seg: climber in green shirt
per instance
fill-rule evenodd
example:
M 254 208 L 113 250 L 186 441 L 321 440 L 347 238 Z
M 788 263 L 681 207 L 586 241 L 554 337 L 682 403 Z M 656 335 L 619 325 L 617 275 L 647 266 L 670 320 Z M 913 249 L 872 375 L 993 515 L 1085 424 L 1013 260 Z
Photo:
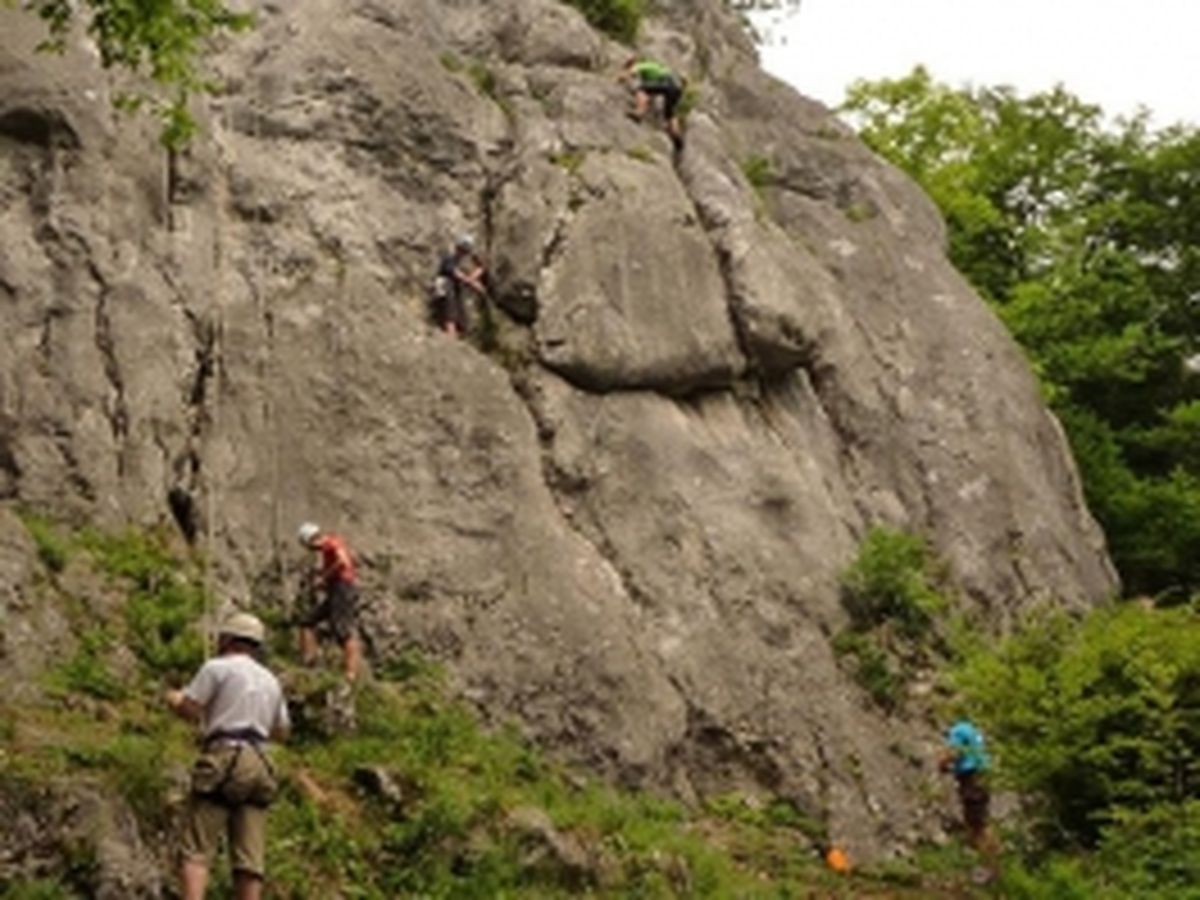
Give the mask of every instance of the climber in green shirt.
M 669 68 L 657 62 L 635 56 L 627 59 L 621 79 L 631 84 L 635 93 L 635 109 L 631 116 L 636 121 L 641 121 L 648 110 L 652 97 L 659 96 L 663 97 L 663 111 L 667 132 L 677 153 L 683 148 L 683 132 L 677 109 L 686 85 L 686 80 L 677 75 Z

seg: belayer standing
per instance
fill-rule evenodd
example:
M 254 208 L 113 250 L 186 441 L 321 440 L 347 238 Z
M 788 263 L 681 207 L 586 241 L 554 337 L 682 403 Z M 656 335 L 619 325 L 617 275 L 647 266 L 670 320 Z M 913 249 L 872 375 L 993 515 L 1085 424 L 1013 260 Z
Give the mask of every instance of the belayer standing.
M 472 235 L 464 234 L 457 239 L 451 252 L 441 258 L 434 281 L 432 295 L 434 320 L 438 326 L 447 333 L 456 337 L 465 335 L 468 329 L 467 300 L 464 291 L 470 291 L 483 300 L 487 297 L 486 269 L 475 250 L 475 243 Z
M 941 770 L 952 772 L 957 782 L 964 823 L 970 845 L 986 859 L 989 868 L 977 870 L 977 881 L 989 881 L 995 877 L 999 849 L 989 823 L 990 794 L 986 781 L 990 765 L 983 735 L 979 728 L 967 719 L 959 719 L 947 731 L 945 737 L 945 749 L 939 762 Z
M 666 124 L 666 130 L 676 152 L 682 151 L 684 144 L 682 124 L 677 112 L 677 108 L 683 96 L 686 81 L 664 65 L 655 61 L 635 57 L 627 59 L 621 79 L 632 84 L 634 90 L 635 108 L 631 116 L 636 121 L 642 121 L 648 110 L 652 97 L 661 96 L 663 100 L 663 114 Z
M 321 598 L 300 622 L 300 654 L 305 665 L 314 664 L 318 654 L 317 625 L 327 621 L 331 631 L 343 650 L 344 674 L 347 681 L 352 682 L 356 679 L 361 663 L 361 646 L 359 642 L 357 616 L 358 598 L 357 579 L 353 558 L 345 541 L 336 535 L 323 533 L 317 524 L 306 522 L 298 529 L 298 538 L 303 547 L 319 555 L 316 564 L 306 575 L 307 586 Z
M 237 900 L 258 900 L 263 885 L 267 809 L 277 790 L 275 775 L 266 754 L 267 740 L 284 738 L 289 728 L 288 710 L 278 679 L 256 659 L 266 634 L 262 622 L 253 615 L 238 612 L 223 622 L 218 635 L 218 655 L 205 663 L 185 689 L 167 691 L 166 704 L 181 717 L 203 725 L 203 750 L 192 770 L 186 829 L 182 844 L 180 877 L 183 900 L 204 900 L 210 861 L 222 837 L 227 836 Z

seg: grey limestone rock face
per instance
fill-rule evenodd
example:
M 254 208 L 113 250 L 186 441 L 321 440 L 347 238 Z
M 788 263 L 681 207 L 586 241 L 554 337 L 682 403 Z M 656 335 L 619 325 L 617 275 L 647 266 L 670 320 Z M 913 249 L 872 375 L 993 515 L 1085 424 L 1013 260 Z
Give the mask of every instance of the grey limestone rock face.
M 877 711 L 835 661 L 829 638 L 845 625 L 836 583 L 868 528 L 879 523 L 928 534 L 967 602 L 999 628 L 1033 602 L 1094 603 L 1116 588 L 1100 535 L 1083 504 L 1070 454 L 1015 344 L 945 260 L 943 228 L 930 202 L 900 174 L 875 158 L 821 107 L 762 74 L 738 25 L 718 1 L 667 5 L 645 30 L 646 47 L 691 76 L 698 102 L 680 160 L 656 125 L 631 123 L 615 76 L 626 53 L 558 1 L 330 2 L 263 6 L 256 32 L 225 47 L 214 61 L 225 88 L 203 110 L 204 135 L 185 154 L 167 155 L 147 122 L 112 112 L 109 81 L 81 43 L 59 59 L 34 54 L 39 25 L 16 9 L 0 13 L 0 498 L 78 520 L 175 526 L 210 555 L 223 592 L 250 605 L 286 602 L 274 573 L 299 561 L 293 528 L 310 518 L 346 536 L 362 558 L 372 652 L 383 660 L 414 644 L 446 661 L 464 695 L 497 721 L 516 716 L 535 739 L 624 780 L 694 795 L 737 788 L 793 796 L 863 858 L 892 851 L 937 829 L 920 797 L 933 769 L 914 761 L 934 740 L 931 724 Z M 463 229 L 475 232 L 493 271 L 490 338 L 476 309 L 476 340 L 456 343 L 428 324 L 426 292 L 438 256 Z M 8 622 L 29 618 L 19 599 L 33 550 L 0 511 L 0 563 Z M 767 161 L 765 183 L 750 184 L 744 170 L 753 156 Z

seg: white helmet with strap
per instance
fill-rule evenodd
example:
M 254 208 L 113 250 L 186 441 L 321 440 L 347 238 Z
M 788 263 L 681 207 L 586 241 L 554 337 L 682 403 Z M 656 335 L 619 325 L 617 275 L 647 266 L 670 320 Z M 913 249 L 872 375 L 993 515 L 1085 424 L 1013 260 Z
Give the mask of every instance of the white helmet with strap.
M 297 536 L 300 543 L 305 546 L 310 546 L 312 542 L 320 533 L 320 528 L 316 523 L 310 522 L 304 522 L 298 529 Z

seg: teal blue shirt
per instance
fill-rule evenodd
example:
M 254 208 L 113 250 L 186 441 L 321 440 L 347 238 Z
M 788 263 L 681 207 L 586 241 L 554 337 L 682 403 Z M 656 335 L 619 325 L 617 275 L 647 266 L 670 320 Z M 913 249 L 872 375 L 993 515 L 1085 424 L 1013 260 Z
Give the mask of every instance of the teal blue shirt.
M 986 751 L 982 732 L 968 720 L 960 720 L 952 725 L 945 735 L 946 745 L 955 752 L 953 768 L 954 775 L 963 775 L 975 772 L 986 772 L 991 764 Z

